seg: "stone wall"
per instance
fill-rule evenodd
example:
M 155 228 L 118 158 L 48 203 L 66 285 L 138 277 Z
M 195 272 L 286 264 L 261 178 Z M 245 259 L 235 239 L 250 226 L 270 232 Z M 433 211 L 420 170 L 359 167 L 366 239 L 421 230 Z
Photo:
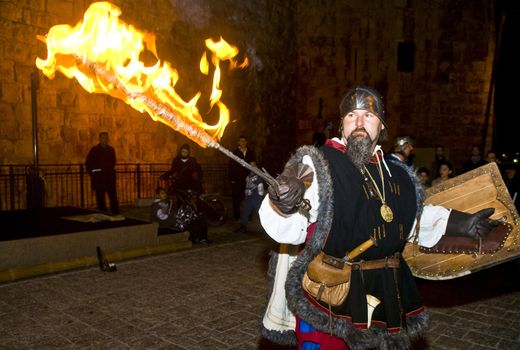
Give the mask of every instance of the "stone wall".
M 417 146 L 425 148 L 441 143 L 447 147 L 453 162 L 460 163 L 470 153 L 470 144 L 482 142 L 494 51 L 495 27 L 491 0 L 462 1 L 362 0 L 249 1 L 233 0 L 120 0 L 113 3 L 121 7 L 123 20 L 139 28 L 156 34 L 159 57 L 171 62 L 179 70 L 180 80 L 176 88 L 187 100 L 207 86 L 209 81 L 198 70 L 198 63 L 204 48 L 203 39 L 224 37 L 250 59 L 250 66 L 243 70 L 222 72 L 223 99 L 230 108 L 232 121 L 220 143 L 227 148 L 234 148 L 239 134 L 246 134 L 259 157 L 259 164 L 276 173 L 297 145 L 311 143 L 313 131 L 324 131 L 334 137 L 338 126 L 338 105 L 347 88 L 359 84 L 375 86 L 385 97 L 391 136 L 409 134 L 417 139 Z M 134 110 L 122 102 L 106 95 L 86 93 L 77 83 L 58 73 L 52 81 L 37 71 L 41 81 L 37 96 L 39 161 L 43 163 L 82 163 L 89 148 L 96 143 L 99 130 L 107 130 L 118 155 L 118 162 L 170 162 L 180 144 L 188 141 L 184 136 Z M 35 57 L 46 58 L 45 45 L 36 40 L 36 35 L 46 34 L 51 26 L 62 23 L 73 24 L 80 20 L 91 1 L 71 0 L 0 0 L 0 164 L 31 163 L 33 159 L 30 76 L 35 70 Z M 413 43 L 413 70 L 398 71 L 398 45 L 402 42 Z M 194 154 L 203 162 L 227 162 L 226 158 L 216 150 L 204 150 L 193 144 Z
M 384 95 L 391 138 L 405 134 L 415 137 L 418 148 L 431 148 L 438 144 L 445 145 L 452 161 L 458 166 L 470 155 L 472 143 L 484 143 L 483 132 L 487 137 L 487 148 L 490 144 L 491 127 L 485 133 L 484 126 L 495 47 L 495 26 L 493 9 L 491 0 L 463 1 L 352 0 L 348 1 L 314 0 L 299 4 L 297 21 L 298 73 L 296 114 L 300 116 L 299 143 L 310 142 L 313 131 L 324 131 L 335 136 L 339 123 L 338 105 L 343 95 L 350 87 L 361 84 L 375 87 Z M 402 42 L 411 42 L 414 48 L 413 69 L 406 71 L 398 71 L 398 45 Z M 388 141 L 385 149 L 391 148 Z
M 34 156 L 31 105 L 31 73 L 36 72 L 40 82 L 37 92 L 38 133 L 38 154 L 40 163 L 74 163 L 83 162 L 88 149 L 98 142 L 98 133 L 103 130 L 110 132 L 110 142 L 116 149 L 118 162 L 170 162 L 180 144 L 187 142 L 192 144 L 193 153 L 202 163 L 227 162 L 227 158 L 215 150 L 204 150 L 177 132 L 134 110 L 123 102 L 103 94 L 90 94 L 82 89 L 75 80 L 70 80 L 59 73 L 51 81 L 35 68 L 35 57 L 46 58 L 46 46 L 36 39 L 36 35 L 45 35 L 51 26 L 58 24 L 76 25 L 92 1 L 71 0 L 11 1 L 1 0 L 0 5 L 0 39 L 3 43 L 0 53 L 0 164 L 32 163 Z M 279 50 L 287 53 L 293 27 L 275 18 L 285 18 L 291 9 L 291 1 L 278 4 L 260 2 L 189 0 L 114 1 L 122 10 L 121 19 L 139 29 L 155 33 L 159 58 L 170 62 L 179 72 L 180 79 L 175 88 L 187 102 L 198 92 L 202 92 L 200 111 L 203 116 L 209 111 L 209 95 L 212 80 L 199 72 L 199 60 L 205 49 L 204 40 L 209 37 L 217 40 L 222 37 L 241 51 L 239 58 L 248 57 L 250 64 L 246 69 L 230 71 L 223 66 L 221 85 L 223 92 L 222 99 L 231 110 L 231 122 L 221 142 L 227 148 L 234 149 L 239 135 L 244 134 L 249 138 L 252 147 L 260 154 L 266 142 L 268 119 L 263 116 L 287 110 L 292 104 L 285 105 L 275 99 L 288 100 L 286 91 L 294 91 L 294 84 L 289 83 L 295 68 L 282 70 Z M 283 87 L 279 87 L 280 76 L 289 76 Z M 217 108 L 208 115 L 208 122 L 215 120 Z M 273 16 L 279 25 L 272 25 L 268 22 Z

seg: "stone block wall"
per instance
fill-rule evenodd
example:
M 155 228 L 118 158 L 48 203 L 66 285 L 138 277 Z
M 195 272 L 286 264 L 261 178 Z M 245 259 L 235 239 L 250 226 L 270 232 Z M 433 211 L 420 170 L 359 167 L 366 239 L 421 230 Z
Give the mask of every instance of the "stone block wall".
M 277 173 L 297 145 L 310 143 L 314 131 L 323 131 L 334 137 L 339 123 L 338 106 L 342 96 L 350 86 L 361 84 L 377 87 L 385 98 L 391 137 L 406 133 L 416 138 L 418 147 L 427 148 L 439 143 L 447 147 L 453 161 L 460 164 L 469 153 L 471 143 L 482 143 L 495 43 L 495 28 L 492 0 L 461 1 L 361 0 L 248 1 L 232 0 L 213 1 L 209 0 L 119 0 L 113 2 L 122 9 L 122 19 L 140 29 L 155 33 L 159 57 L 172 63 L 181 77 L 175 89 L 188 100 L 211 83 L 198 70 L 198 62 L 204 49 L 204 39 L 221 37 L 238 46 L 242 57 L 248 56 L 251 65 L 242 71 L 222 71 L 223 99 L 230 109 L 232 121 L 221 141 L 222 146 L 233 149 L 240 134 L 245 134 L 258 155 L 260 165 Z M 82 163 L 89 148 L 96 143 L 99 131 L 108 130 L 120 163 L 153 162 L 170 162 L 180 144 L 189 141 L 177 132 L 107 95 L 86 93 L 77 83 L 59 74 L 51 81 L 38 72 L 40 79 L 38 94 L 38 129 L 39 161 L 43 163 Z M 91 2 L 86 0 L 1 0 L 0 9 L 0 164 L 31 163 L 33 159 L 31 103 L 31 73 L 35 71 L 35 58 L 46 58 L 46 46 L 37 40 L 35 35 L 44 35 L 52 25 L 78 22 Z M 414 66 L 410 71 L 398 71 L 398 47 L 401 42 L 412 43 Z M 194 155 L 202 162 L 227 162 L 226 158 L 216 150 L 204 150 L 192 143 Z M 207 111 L 207 102 L 202 102 L 201 111 Z
M 339 123 L 338 105 L 347 89 L 357 85 L 368 85 L 376 88 L 384 95 L 391 139 L 398 135 L 410 135 L 416 139 L 417 147 L 426 148 L 443 143 L 449 151 L 453 162 L 458 166 L 470 155 L 472 143 L 490 145 L 491 127 L 485 130 L 487 109 L 496 35 L 492 1 L 412 1 L 352 0 L 348 1 L 316 0 L 299 3 L 297 23 L 298 60 L 297 113 L 300 117 L 299 143 L 309 142 L 313 131 L 322 131 L 336 136 Z M 413 68 L 407 71 L 398 70 L 398 47 L 401 42 L 411 43 L 413 50 Z M 390 140 L 384 149 L 392 148 Z

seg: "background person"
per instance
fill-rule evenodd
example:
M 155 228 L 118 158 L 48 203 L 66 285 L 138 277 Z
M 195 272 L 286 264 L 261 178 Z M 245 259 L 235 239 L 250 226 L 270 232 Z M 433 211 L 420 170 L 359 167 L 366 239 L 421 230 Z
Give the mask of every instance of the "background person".
M 443 161 L 441 162 L 440 163 L 439 172 L 439 176 L 432 181 L 432 186 L 435 186 L 440 184 L 446 181 L 454 176 L 454 169 L 452 163 L 448 161 Z
M 244 195 L 244 202 L 241 215 L 240 221 L 240 225 L 235 232 L 246 233 L 247 231 L 247 225 L 251 216 L 257 214 L 261 204 L 264 194 L 264 183 L 260 176 L 255 173 L 251 171 L 247 177 L 246 176 Z M 255 167 L 257 166 L 256 161 L 251 161 L 250 164 Z
M 242 166 L 237 162 L 230 159 L 228 171 L 228 174 L 231 186 L 232 196 L 232 203 L 233 217 L 236 221 L 240 219 L 240 211 L 242 200 L 244 199 L 245 181 L 246 178 L 249 173 L 248 169 Z M 248 146 L 248 141 L 242 134 L 239 138 L 237 148 L 232 152 L 238 157 L 249 163 L 255 159 L 255 153 Z
M 471 156 L 464 162 L 463 167 L 463 173 L 477 168 L 483 165 L 487 164 L 487 162 L 482 156 L 482 150 L 480 146 L 481 145 L 473 144 L 471 152 Z
M 203 177 L 202 168 L 195 158 L 190 155 L 190 146 L 186 143 L 180 147 L 176 156 L 173 160 L 169 170 L 161 175 L 161 179 L 166 180 L 171 178 L 174 181 L 169 185 L 174 187 L 170 190 L 174 190 L 187 191 L 191 190 L 198 194 L 204 193 L 202 183 Z
M 423 187 L 423 189 L 429 188 L 431 186 L 430 179 L 430 172 L 428 168 L 424 167 L 420 167 L 417 171 L 417 176 L 419 180 L 419 181 Z
M 412 154 L 414 149 L 413 145 L 414 143 L 411 137 L 407 136 L 398 136 L 394 141 L 392 152 L 386 156 L 387 160 L 399 162 L 406 164 L 408 166 L 412 166 Z
M 205 244 L 212 243 L 207 238 L 208 229 L 207 222 L 188 205 L 182 204 L 174 197 L 169 196 L 164 188 L 156 188 L 157 197 L 151 205 L 151 221 L 159 223 L 159 234 L 165 234 L 185 231 L 189 231 L 189 239 L 194 244 Z
M 105 194 L 108 194 L 110 205 L 110 211 L 115 214 L 119 214 L 119 208 L 116 189 L 116 175 L 115 171 L 116 157 L 115 151 L 113 147 L 109 145 L 109 141 L 108 132 L 101 132 L 99 135 L 99 144 L 91 148 L 87 156 L 85 164 L 87 171 L 91 177 L 91 186 L 94 191 L 95 189 L 97 206 L 98 210 L 103 211 L 107 211 L 105 198 Z
M 434 160 L 431 165 L 431 178 L 434 179 L 438 177 L 439 173 L 440 163 L 444 161 L 448 161 L 448 160 L 445 154 L 445 149 L 444 145 L 435 145 L 435 151 Z

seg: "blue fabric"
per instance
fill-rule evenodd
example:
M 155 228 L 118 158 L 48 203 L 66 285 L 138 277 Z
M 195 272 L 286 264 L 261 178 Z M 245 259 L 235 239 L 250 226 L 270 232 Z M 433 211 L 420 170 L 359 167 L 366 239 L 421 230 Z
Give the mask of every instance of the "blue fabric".
M 320 345 L 313 342 L 308 341 L 304 341 L 301 347 L 301 350 L 316 350 L 320 349 Z M 301 333 L 305 333 L 314 332 L 315 330 L 311 325 L 300 319 L 300 329 L 299 329 Z

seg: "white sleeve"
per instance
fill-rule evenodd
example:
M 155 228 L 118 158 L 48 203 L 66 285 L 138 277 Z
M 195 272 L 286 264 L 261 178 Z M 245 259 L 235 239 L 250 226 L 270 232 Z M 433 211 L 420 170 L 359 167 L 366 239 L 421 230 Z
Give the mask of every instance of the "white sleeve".
M 440 206 L 426 205 L 421 216 L 418 237 L 418 244 L 423 247 L 430 248 L 436 244 L 445 233 L 451 209 Z M 409 236 L 409 241 L 413 241 L 414 234 L 417 221 L 415 221 L 411 232 Z
M 280 243 L 292 244 L 296 245 L 305 242 L 308 224 L 317 221 L 319 202 L 318 183 L 314 176 L 314 181 L 305 193 L 304 198 L 309 200 L 311 207 L 308 220 L 304 215 L 297 212 L 288 216 L 282 216 L 273 209 L 269 196 L 265 197 L 260 208 L 259 213 L 261 223 L 267 234 L 276 241 Z M 310 157 L 306 155 L 302 158 L 302 163 L 310 165 L 316 175 L 315 168 Z

